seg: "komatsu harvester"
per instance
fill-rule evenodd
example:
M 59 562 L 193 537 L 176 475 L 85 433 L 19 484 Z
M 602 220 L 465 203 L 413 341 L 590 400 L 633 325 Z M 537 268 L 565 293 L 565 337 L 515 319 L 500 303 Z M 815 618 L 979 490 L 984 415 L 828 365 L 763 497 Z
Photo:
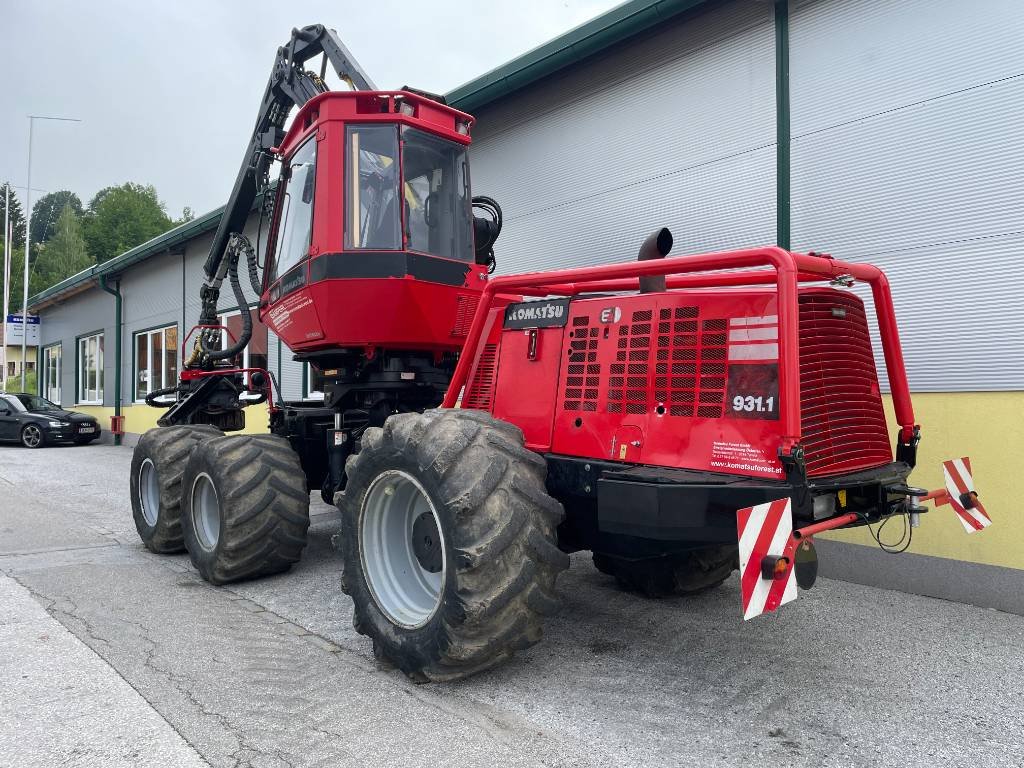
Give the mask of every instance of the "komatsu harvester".
M 744 617 L 775 609 L 812 585 L 818 567 L 811 536 L 820 531 L 904 519 L 907 540 L 927 501 L 950 504 L 970 531 L 989 525 L 966 458 L 945 463 L 946 489 L 931 492 L 908 485 L 919 443 L 888 282 L 876 267 L 771 247 L 670 258 L 672 235 L 664 228 L 644 239 L 637 259 L 609 265 L 492 277 L 502 211 L 494 200 L 472 196 L 468 154 L 474 119 L 419 90 L 377 91 L 332 30 L 313 25 L 296 31 L 278 52 L 249 146 L 205 265 L 201 315 L 177 386 L 149 394 L 148 403 L 168 410 L 136 446 L 131 469 L 131 502 L 139 534 L 153 552 L 187 551 L 201 575 L 214 585 L 284 571 L 299 559 L 306 543 L 310 489 L 340 509 L 341 589 L 353 599 L 355 629 L 372 639 L 375 652 L 418 680 L 456 679 L 488 667 L 539 641 L 543 618 L 557 610 L 556 580 L 574 551 L 591 550 L 595 566 L 629 589 L 652 595 L 689 593 L 720 585 L 738 568 Z M 246 306 L 240 268 L 259 296 L 259 318 L 324 382 L 322 403 L 283 402 L 271 371 L 238 366 L 253 324 L 246 313 L 237 340 L 218 325 L 218 298 L 227 278 L 237 306 Z M 887 424 L 872 345 L 871 324 L 876 324 L 897 423 Z M 269 435 L 240 434 L 246 406 L 265 401 L 270 410 Z M 241 232 L 261 194 L 265 263 Z M 322 81 L 328 64 L 352 90 L 330 92 Z M 853 284 L 870 287 L 874 312 L 869 315 Z M 268 182 L 274 163 L 281 164 L 276 188 Z M 322 55 L 320 74 L 303 65 Z

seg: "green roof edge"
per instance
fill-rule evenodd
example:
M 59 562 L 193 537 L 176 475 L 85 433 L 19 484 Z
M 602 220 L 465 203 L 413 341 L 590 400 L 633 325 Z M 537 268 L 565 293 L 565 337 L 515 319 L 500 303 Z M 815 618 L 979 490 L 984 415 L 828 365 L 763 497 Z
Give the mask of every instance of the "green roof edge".
M 469 112 L 523 88 L 555 72 L 651 28 L 677 15 L 707 3 L 710 0 L 630 0 L 605 13 L 526 53 L 454 89 L 445 95 L 448 103 L 458 109 Z

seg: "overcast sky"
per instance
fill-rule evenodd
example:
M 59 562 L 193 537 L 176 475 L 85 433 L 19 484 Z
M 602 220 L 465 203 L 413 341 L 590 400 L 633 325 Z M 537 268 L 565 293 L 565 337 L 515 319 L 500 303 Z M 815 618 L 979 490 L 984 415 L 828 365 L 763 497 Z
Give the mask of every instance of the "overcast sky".
M 198 215 L 224 203 L 237 173 L 277 47 L 287 41 L 292 27 L 320 23 L 333 27 L 380 89 L 396 88 L 406 84 L 441 94 L 617 5 L 621 0 L 492 0 L 486 3 L 451 0 L 400 1 L 396 0 L 249 0 L 62 0 L 0 0 L 0 47 L 6 63 L 0 93 L 0 179 L 23 187 L 26 181 L 29 114 L 81 117 L 82 124 L 35 121 L 32 187 L 48 191 L 71 189 L 86 203 L 99 188 L 130 181 L 154 185 L 173 218 L 188 204 Z

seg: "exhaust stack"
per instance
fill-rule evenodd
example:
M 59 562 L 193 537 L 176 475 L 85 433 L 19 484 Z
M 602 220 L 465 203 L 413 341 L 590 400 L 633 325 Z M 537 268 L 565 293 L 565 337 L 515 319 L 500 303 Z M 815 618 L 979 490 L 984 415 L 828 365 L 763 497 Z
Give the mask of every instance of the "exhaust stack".
M 638 261 L 664 258 L 671 250 L 673 243 L 672 233 L 666 228 L 661 228 L 647 237 L 641 246 L 638 253 Z M 666 292 L 666 276 L 645 276 L 639 278 L 639 288 L 641 293 Z

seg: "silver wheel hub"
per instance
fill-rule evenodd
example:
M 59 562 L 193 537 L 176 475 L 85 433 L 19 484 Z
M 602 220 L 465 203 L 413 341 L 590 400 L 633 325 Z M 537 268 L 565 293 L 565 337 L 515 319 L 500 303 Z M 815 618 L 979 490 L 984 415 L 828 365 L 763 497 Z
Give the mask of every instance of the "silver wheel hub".
M 26 445 L 30 447 L 35 447 L 40 444 L 42 437 L 39 427 L 33 425 L 29 425 L 25 427 L 23 439 Z
M 366 492 L 360 513 L 359 547 L 364 574 L 377 607 L 394 623 L 405 628 L 417 628 L 426 624 L 439 609 L 446 572 L 446 547 L 434 505 L 420 483 L 408 473 L 398 470 L 389 470 L 376 477 Z
M 216 548 L 219 538 L 221 517 L 219 499 L 216 489 L 210 476 L 205 473 L 200 473 L 193 483 L 191 494 L 191 512 L 193 525 L 199 545 L 209 552 Z
M 156 525 L 159 517 L 159 481 L 154 463 L 150 458 L 146 458 L 139 469 L 138 486 L 139 502 L 144 520 L 151 527 Z

